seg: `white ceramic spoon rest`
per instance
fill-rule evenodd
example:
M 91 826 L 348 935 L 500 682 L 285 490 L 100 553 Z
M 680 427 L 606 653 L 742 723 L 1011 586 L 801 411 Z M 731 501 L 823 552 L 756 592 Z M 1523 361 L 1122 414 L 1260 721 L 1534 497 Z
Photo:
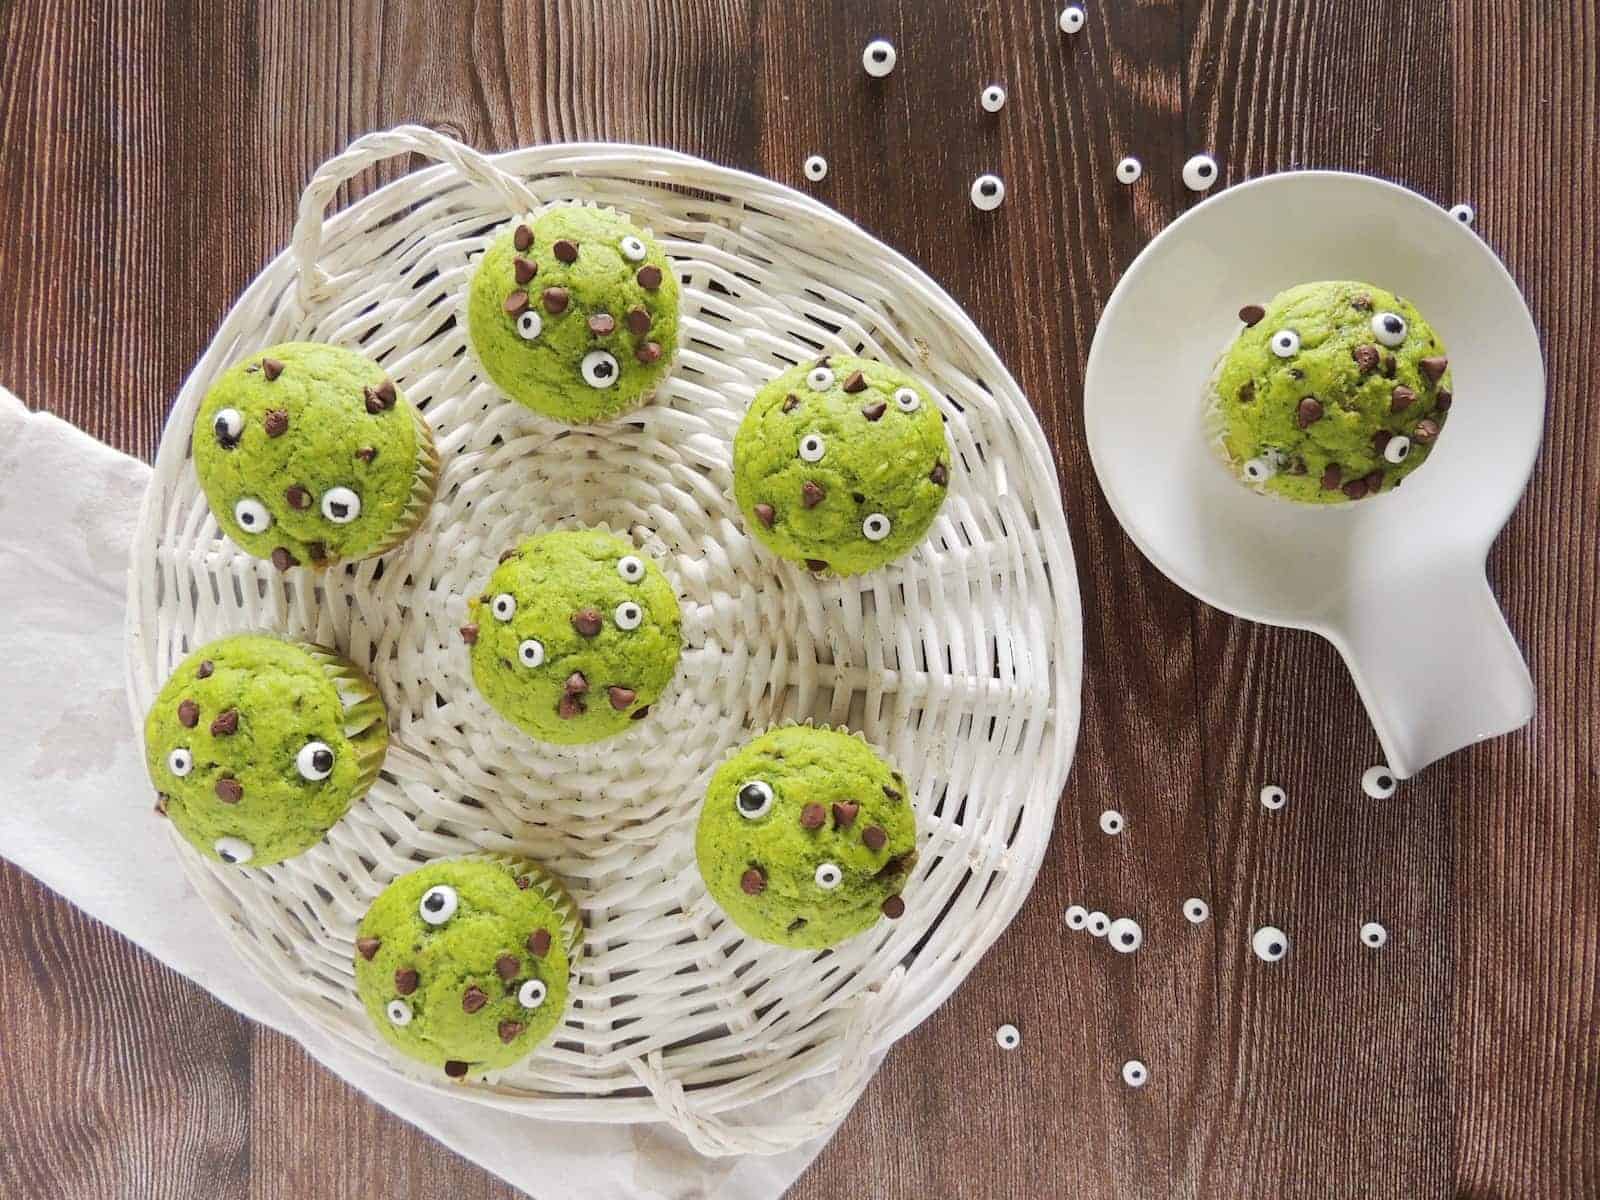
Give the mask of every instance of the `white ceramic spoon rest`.
M 1536 331 L 1518 289 L 1492 251 L 1439 207 L 1402 187 L 1365 176 L 1332 172 L 1298 172 L 1267 177 L 1229 189 L 1197 206 L 1154 239 L 1121 279 L 1100 321 L 1088 361 L 1084 401 L 1088 443 L 1097 476 L 1113 510 L 1134 542 L 1173 582 L 1218 608 L 1252 620 L 1312 630 L 1329 639 L 1345 658 L 1395 774 L 1403 779 L 1459 747 L 1519 728 L 1535 707 L 1530 674 L 1485 578 L 1485 555 L 1525 488 L 1543 431 L 1544 371 Z M 1313 509 L 1257 495 L 1230 479 L 1205 439 L 1201 396 L 1217 355 L 1240 327 L 1236 312 L 1295 283 L 1355 278 L 1411 299 L 1439 333 L 1450 357 L 1455 401 L 1435 451 L 1398 491 L 1347 505 Z

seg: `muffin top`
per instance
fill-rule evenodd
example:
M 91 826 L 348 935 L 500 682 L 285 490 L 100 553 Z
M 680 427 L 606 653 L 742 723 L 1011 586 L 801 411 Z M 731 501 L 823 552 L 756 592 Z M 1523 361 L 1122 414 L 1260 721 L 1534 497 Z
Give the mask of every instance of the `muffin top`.
M 1383 289 L 1361 282 L 1334 281 L 1303 284 L 1283 291 L 1265 305 L 1246 305 L 1239 315 L 1246 325 L 1223 357 L 1214 387 L 1223 450 L 1245 482 L 1294 501 L 1337 504 L 1363 498 L 1396 485 L 1428 459 L 1453 399 L 1445 348 L 1415 306 Z
M 275 345 L 228 368 L 211 388 L 200 406 L 193 433 L 193 452 L 200 484 L 223 531 L 247 552 L 285 569 L 298 564 L 325 566 L 382 552 L 410 532 L 428 495 L 417 496 L 419 469 L 431 473 L 431 450 L 414 411 L 376 362 L 343 347 L 306 342 Z
M 531 537 L 503 557 L 480 595 L 468 601 L 469 623 L 461 632 L 469 647 L 475 685 L 495 709 L 534 738 L 553 743 L 590 742 L 620 733 L 645 716 L 674 674 L 682 647 L 680 611 L 672 586 L 655 563 L 621 539 L 599 530 L 549 532 Z
M 383 702 L 354 666 L 330 652 L 261 635 L 236 635 L 207 644 L 186 658 L 168 679 L 148 713 L 145 725 L 146 767 L 159 796 L 158 807 L 197 850 L 211 858 L 240 865 L 265 866 L 289 858 L 315 845 L 375 779 L 388 743 Z
M 469 331 L 474 348 L 492 380 L 513 399 L 539 413 L 573 425 L 606 419 L 636 406 L 654 392 L 677 354 L 679 333 L 679 285 L 664 251 L 653 237 L 613 210 L 576 206 L 551 208 L 535 219 L 514 221 L 489 244 L 473 276 L 468 303 Z
M 354 958 L 357 992 L 382 1038 L 405 1054 L 438 1067 L 455 1078 L 513 1064 L 550 1036 L 565 1012 L 573 957 L 580 943 L 581 925 L 577 910 L 558 881 L 532 863 L 488 857 L 437 861 L 395 879 L 374 901 L 357 929 Z
M 696 852 L 700 872 L 712 897 L 741 930 L 761 940 L 795 948 L 824 948 L 870 928 L 884 915 L 897 918 L 905 909 L 899 893 L 916 857 L 916 826 L 905 780 L 857 736 L 824 728 L 785 726 L 756 737 L 722 763 L 710 782 L 697 827 Z
M 789 369 L 757 392 L 734 441 L 734 489 L 749 531 L 779 556 L 822 570 L 852 575 L 874 569 L 906 553 L 925 537 L 947 493 L 951 466 L 942 417 L 925 389 L 908 375 L 880 362 L 835 354 Z

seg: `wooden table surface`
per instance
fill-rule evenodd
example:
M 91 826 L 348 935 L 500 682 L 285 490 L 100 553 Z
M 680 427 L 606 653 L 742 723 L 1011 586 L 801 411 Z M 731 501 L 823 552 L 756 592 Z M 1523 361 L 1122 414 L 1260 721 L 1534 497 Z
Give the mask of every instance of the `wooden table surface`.
M 1054 450 L 1082 581 L 1086 662 L 1082 738 L 1044 869 L 1023 914 L 950 1002 L 895 1050 L 846 1125 L 796 1187 L 795 1197 L 1600 1197 L 1600 644 L 1600 369 L 1596 13 L 1594 1 L 1088 0 L 1088 27 L 1071 39 L 1056 31 L 1057 0 L 908 3 L 898 0 L 357 4 L 0 0 L 0 383 L 137 456 L 151 457 L 169 403 L 233 298 L 287 240 L 298 191 L 314 166 L 364 131 L 416 120 L 493 149 L 556 139 L 654 142 L 795 183 L 924 265 L 968 309 L 1029 393 Z M 1095 321 L 1121 272 L 1153 234 L 1198 200 L 1178 180 L 1181 163 L 1199 149 L 1218 156 L 1224 185 L 1289 167 L 1343 167 L 1392 177 L 1444 204 L 1464 199 L 1528 297 L 1547 352 L 1550 403 L 1542 459 L 1489 567 L 1537 682 L 1540 710 L 1529 729 L 1451 757 L 1381 804 L 1362 797 L 1357 779 L 1381 754 L 1350 680 L 1328 644 L 1221 616 L 1170 585 L 1130 544 L 1099 494 L 1085 450 L 1079 388 Z M 255 1027 L 6 865 L 0 872 L 0 1193 L 8 1197 L 509 1197 L 515 1193 L 352 1092 L 284 1038 Z M 1075 900 L 1142 917 L 1147 947 L 1128 957 L 1062 930 L 1061 911 Z M 1270 971 L 1251 957 L 1248 932 L 1270 918 L 1292 929 L 1294 956 Z M 881 33 L 898 45 L 899 68 L 881 83 L 863 75 L 861 47 Z M 984 216 L 967 203 L 970 179 L 991 169 L 1007 179 L 1004 207 Z M 1211 899 L 1213 923 L 1185 936 L 1178 904 L 1191 893 Z M 1269 779 L 1290 790 L 1289 808 L 1265 815 L 1252 796 Z M 1144 160 L 1144 180 L 1123 188 L 1110 169 L 1124 152 Z M 982 114 L 976 96 L 993 79 L 1011 94 L 998 117 Z M 1148 1087 L 1126 1089 L 1118 1068 L 1135 1055 L 1152 1068 Z M 1021 1026 L 1022 1049 L 1000 1053 L 991 1034 L 1005 1020 Z M 1382 954 L 1357 945 L 1368 918 L 1392 931 Z M 805 184 L 800 165 L 814 151 L 832 164 L 822 185 Z M 1097 831 L 1105 807 L 1131 818 L 1120 838 Z

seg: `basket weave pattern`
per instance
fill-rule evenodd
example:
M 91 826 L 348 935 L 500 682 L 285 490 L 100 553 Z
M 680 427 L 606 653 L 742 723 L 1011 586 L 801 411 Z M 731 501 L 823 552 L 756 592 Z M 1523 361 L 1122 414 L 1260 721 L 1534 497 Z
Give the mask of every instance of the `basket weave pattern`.
M 821 1131 L 849 1109 L 878 1052 L 934 1010 L 1004 927 L 1028 892 L 1048 838 L 1077 731 L 1080 659 L 1078 590 L 1052 462 L 1026 400 L 968 319 L 918 270 L 835 214 L 779 185 L 661 150 L 622 146 L 548 146 L 487 158 L 427 130 L 411 127 L 365 137 L 322 168 L 306 189 L 292 246 L 247 288 L 181 391 L 158 456 L 129 581 L 129 695 L 140 714 L 189 648 L 227 633 L 259 628 L 338 647 L 373 677 L 390 708 L 391 748 L 378 783 L 312 852 L 265 870 L 224 869 L 179 846 L 186 870 L 238 949 L 302 1015 L 423 1084 L 538 1116 L 591 1120 L 672 1120 L 706 1152 L 776 1151 Z M 293 338 L 356 347 L 381 362 L 434 429 L 441 461 L 437 498 L 416 536 L 385 556 L 328 572 L 278 572 L 223 539 L 198 488 L 188 448 L 198 402 L 220 371 L 252 350 Z M 368 904 L 389 881 L 426 860 L 483 850 L 535 857 L 568 882 L 588 924 L 570 1011 L 552 1043 L 512 1069 L 457 1085 L 393 1057 L 370 1029 L 353 989 L 352 936 Z M 920 821 L 920 861 L 904 892 L 908 913 L 825 954 L 795 953 L 744 939 L 709 900 L 693 863 L 693 826 L 707 773 L 744 739 L 782 720 L 813 720 L 858 729 L 908 775 Z M 900 563 L 856 579 L 820 579 L 771 557 L 746 535 L 731 496 L 731 439 L 756 388 L 792 363 L 826 352 L 860 353 L 906 366 L 940 395 L 953 455 L 949 497 L 926 543 Z M 468 344 L 462 303 L 476 255 L 504 220 L 554 200 L 612 204 L 655 232 L 673 259 L 683 287 L 683 347 L 676 367 L 651 404 L 612 423 L 571 430 L 504 399 L 482 373 Z M 680 595 L 686 645 L 676 681 L 639 727 L 597 745 L 559 748 L 531 742 L 477 696 L 457 629 L 500 552 L 539 529 L 604 525 L 656 557 Z M 411 151 L 442 160 L 370 194 L 324 227 L 323 210 L 341 182 L 377 160 Z M 823 1102 L 759 1126 L 727 1122 L 717 1115 L 841 1066 Z

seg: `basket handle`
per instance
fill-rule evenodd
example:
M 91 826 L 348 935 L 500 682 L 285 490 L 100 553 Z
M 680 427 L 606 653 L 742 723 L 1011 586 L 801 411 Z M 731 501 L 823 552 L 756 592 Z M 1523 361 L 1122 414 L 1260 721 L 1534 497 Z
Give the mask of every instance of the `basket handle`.
M 876 1069 L 871 1048 L 897 1011 L 896 1001 L 905 976 L 905 967 L 899 966 L 880 984 L 872 985 L 858 1002 L 842 1038 L 838 1076 L 829 1091 L 809 1108 L 780 1121 L 763 1124 L 733 1124 L 712 1115 L 694 1111 L 681 1084 L 664 1070 L 659 1050 L 644 1058 L 631 1060 L 629 1065 L 648 1089 L 670 1123 L 683 1133 L 697 1152 L 709 1158 L 751 1154 L 771 1155 L 785 1152 L 832 1130 L 851 1110 Z
M 322 251 L 325 210 L 339 187 L 362 170 L 386 158 L 413 152 L 452 166 L 468 182 L 497 193 L 510 213 L 524 212 L 538 206 L 537 196 L 520 180 L 496 166 L 487 156 L 433 129 L 418 125 L 402 125 L 390 130 L 368 133 L 356 139 L 340 154 L 322 164 L 309 181 L 301 197 L 290 247 L 298 275 L 297 296 L 302 308 L 308 310 L 325 295 L 331 279 L 318 263 Z

